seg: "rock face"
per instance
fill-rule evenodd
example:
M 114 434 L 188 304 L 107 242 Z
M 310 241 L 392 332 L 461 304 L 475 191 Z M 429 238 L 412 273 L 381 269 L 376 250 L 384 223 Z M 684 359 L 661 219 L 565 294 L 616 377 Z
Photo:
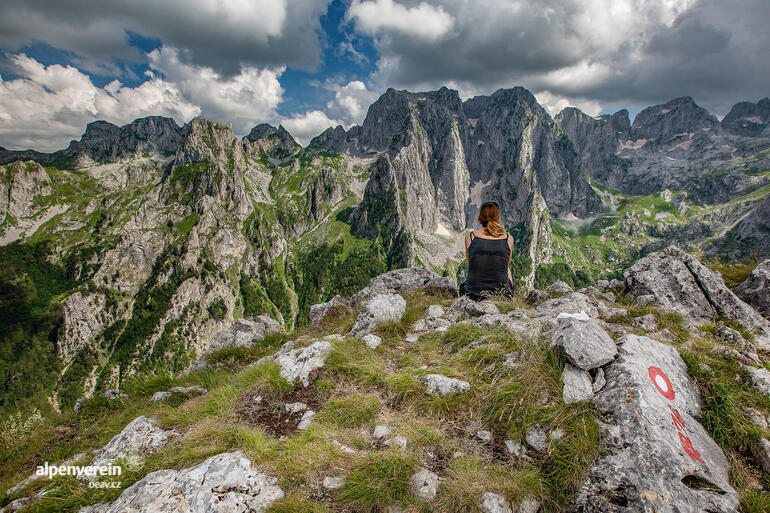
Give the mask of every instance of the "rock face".
M 155 452 L 167 444 L 176 433 L 171 430 L 166 430 L 158 427 L 151 419 L 141 416 L 131 422 L 105 446 L 94 454 L 91 465 L 109 465 L 114 459 L 124 457 L 131 454 L 145 454 Z
M 577 499 L 577 510 L 588 512 L 651 511 L 682 512 L 737 512 L 739 499 L 728 478 L 728 463 L 723 452 L 696 420 L 700 415 L 701 400 L 698 390 L 690 380 L 684 362 L 674 348 L 642 336 L 626 335 L 622 340 L 618 359 L 606 367 L 607 385 L 593 398 L 596 407 L 615 432 L 616 437 L 604 440 L 610 453 L 598 461 L 590 470 Z
M 763 135 L 767 135 L 767 128 L 770 121 L 770 98 L 765 98 L 756 103 L 748 102 L 741 102 L 734 105 L 730 111 L 723 119 L 720 126 L 726 131 L 738 135 L 750 137 L 757 137 Z
M 597 322 L 591 319 L 584 321 L 571 317 L 559 319 L 553 337 L 554 344 L 560 348 L 570 362 L 576 367 L 585 371 L 600 367 L 613 360 L 617 352 L 616 344 L 608 334 L 599 326 Z
M 266 123 L 262 123 L 254 127 L 245 138 L 245 140 L 254 143 L 253 147 L 264 152 L 266 155 L 282 157 L 288 154 L 299 146 L 295 140 L 281 124 L 277 129 Z
M 734 290 L 738 297 L 753 307 L 765 317 L 770 319 L 770 259 L 767 259 L 757 265 L 747 279 L 743 282 Z
M 411 265 L 419 249 L 414 240 L 425 235 L 432 236 L 441 227 L 459 230 L 471 226 L 482 198 L 496 200 L 503 206 L 503 220 L 506 225 L 524 224 L 533 234 L 532 247 L 539 246 L 540 224 L 549 211 L 558 216 L 572 214 L 581 216 L 600 207 L 600 202 L 589 186 L 583 169 L 569 140 L 528 90 L 519 87 L 499 90 L 490 96 L 479 96 L 462 103 L 457 92 L 446 88 L 431 92 L 415 93 L 390 89 L 371 106 L 362 125 L 344 133 L 340 128 L 330 129 L 310 144 L 360 156 L 377 155 L 362 201 L 350 215 L 355 234 L 372 238 L 379 235 L 385 243 L 390 260 L 399 265 Z
M 277 479 L 257 471 L 242 450 L 214 456 L 192 467 L 180 470 L 160 470 L 149 474 L 128 488 L 112 504 L 99 504 L 81 509 L 79 513 L 151 513 L 163 511 L 183 511 L 191 513 L 218 512 L 262 513 L 285 494 L 275 485 Z
M 365 304 L 356 321 L 351 332 L 352 335 L 365 335 L 376 329 L 377 326 L 388 322 L 398 321 L 403 317 L 406 306 L 406 302 L 403 297 L 397 294 L 378 294 L 371 299 Z
M 721 316 L 740 323 L 754 331 L 756 344 L 760 347 L 770 348 L 770 323 L 728 289 L 720 276 L 703 265 L 696 259 L 674 245 L 664 250 L 653 253 L 639 260 L 624 272 L 626 288 L 635 296 L 652 295 L 664 309 L 673 311 L 694 322 L 715 319 Z
M 0 225 L 4 224 L 8 215 L 16 219 L 32 216 L 37 210 L 34 202 L 36 196 L 47 196 L 52 194 L 51 182 L 50 178 L 41 165 L 33 161 L 22 162 L 17 161 L 0 168 Z
M 712 130 L 720 126 L 717 118 L 695 103 L 691 97 L 682 97 L 670 101 L 665 104 L 648 107 L 637 114 L 631 127 L 631 136 L 632 140 L 644 139 L 659 142 L 664 142 L 679 134 L 695 132 L 702 129 Z

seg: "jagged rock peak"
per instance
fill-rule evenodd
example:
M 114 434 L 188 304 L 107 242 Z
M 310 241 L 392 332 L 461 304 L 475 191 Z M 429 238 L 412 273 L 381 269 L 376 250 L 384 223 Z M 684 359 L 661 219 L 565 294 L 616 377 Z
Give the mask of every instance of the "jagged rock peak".
M 197 162 L 206 161 L 224 164 L 233 159 L 236 165 L 243 166 L 242 152 L 237 140 L 234 135 L 231 125 L 206 119 L 202 117 L 196 117 L 183 127 L 184 139 L 177 150 L 174 165 L 185 165 Z
M 768 125 L 770 118 L 770 98 L 765 98 L 756 103 L 746 101 L 735 104 L 727 115 L 722 120 L 721 125 L 724 130 L 737 135 L 756 137 L 767 131 Z
M 131 157 L 136 153 L 145 153 L 158 154 L 163 156 L 175 151 L 182 139 L 182 130 L 173 119 L 159 116 L 151 116 L 137 119 L 130 123 L 119 127 L 111 123 L 100 120 L 88 124 L 85 132 L 79 141 L 72 141 L 67 149 L 63 151 L 63 156 L 78 158 L 86 157 L 95 162 L 111 162 Z
M 697 105 L 691 97 L 687 96 L 674 99 L 664 104 L 646 108 L 637 115 L 631 127 L 631 135 L 634 140 L 642 139 L 653 140 L 659 142 L 664 142 L 677 134 L 692 133 L 702 129 L 716 129 L 719 125 L 719 120 L 705 109 Z
M 281 125 L 276 128 L 267 123 L 263 123 L 254 127 L 245 138 L 247 140 L 252 143 L 256 143 L 257 147 L 269 154 L 277 152 L 287 153 L 294 149 L 298 144 L 291 134 Z

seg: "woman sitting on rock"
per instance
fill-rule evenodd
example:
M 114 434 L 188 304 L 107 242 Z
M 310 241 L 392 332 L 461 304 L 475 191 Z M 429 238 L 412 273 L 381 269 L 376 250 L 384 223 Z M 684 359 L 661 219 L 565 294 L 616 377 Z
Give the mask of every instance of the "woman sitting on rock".
M 475 230 L 468 233 L 465 239 L 466 256 L 469 268 L 467 281 L 460 285 L 460 294 L 478 300 L 487 295 L 500 293 L 513 296 L 512 276 L 509 267 L 513 249 L 513 240 L 501 224 L 500 208 L 496 202 L 486 202 L 481 205 L 478 220 L 482 226 L 482 230 Z

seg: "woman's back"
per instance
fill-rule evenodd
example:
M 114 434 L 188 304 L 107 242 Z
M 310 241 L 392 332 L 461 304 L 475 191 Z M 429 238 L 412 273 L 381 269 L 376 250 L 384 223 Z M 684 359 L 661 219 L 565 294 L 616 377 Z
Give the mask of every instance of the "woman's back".
M 511 254 L 509 243 L 510 234 L 500 238 L 489 238 L 478 236 L 472 231 L 470 235 L 471 240 L 468 249 L 468 257 L 469 271 L 466 286 L 467 293 L 477 295 L 484 291 L 492 291 L 502 289 L 509 289 L 511 285 L 508 273 L 508 265 Z

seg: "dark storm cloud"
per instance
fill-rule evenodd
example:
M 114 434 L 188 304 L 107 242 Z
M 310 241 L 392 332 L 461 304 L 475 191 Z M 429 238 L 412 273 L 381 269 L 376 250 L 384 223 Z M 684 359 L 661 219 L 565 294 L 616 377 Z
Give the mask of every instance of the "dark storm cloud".
M 238 74 L 241 64 L 277 67 L 287 65 L 308 69 L 314 67 L 320 60 L 319 36 L 320 18 L 330 0 L 247 0 L 225 3 L 214 0 L 70 0 L 66 1 L 26 0 L 4 0 L 3 15 L 0 19 L 0 48 L 13 53 L 25 45 L 44 42 L 56 48 L 77 53 L 79 66 L 92 71 L 116 72 L 115 60 L 138 62 L 145 59 L 144 53 L 129 45 L 128 31 L 133 32 L 147 38 L 158 38 L 164 45 L 180 49 L 190 64 L 209 67 L 226 75 Z
M 358 30 L 374 36 L 381 56 L 375 77 L 380 85 L 418 89 L 432 88 L 449 83 L 467 95 L 521 84 L 554 100 L 553 104 L 581 103 L 604 107 L 639 107 L 690 94 L 700 103 L 721 116 L 738 100 L 757 100 L 770 94 L 770 33 L 767 29 L 770 7 L 768 0 L 661 0 L 657 1 L 611 0 L 526 1 L 516 3 L 494 0 L 446 0 L 439 5 L 454 21 L 441 37 L 430 40 L 388 26 L 356 15 L 363 7 L 386 9 L 391 0 L 365 0 L 352 3 L 348 17 Z M 422 2 L 400 1 L 407 12 Z

